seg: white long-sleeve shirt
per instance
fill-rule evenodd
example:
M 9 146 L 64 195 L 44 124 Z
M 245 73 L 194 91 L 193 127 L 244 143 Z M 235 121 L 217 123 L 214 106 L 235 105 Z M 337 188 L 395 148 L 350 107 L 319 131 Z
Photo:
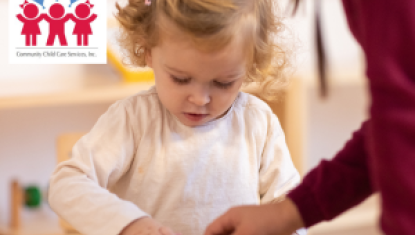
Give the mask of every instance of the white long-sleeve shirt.
M 135 219 L 145 216 L 150 216 L 162 224 L 184 235 L 202 235 L 207 225 L 232 206 L 268 203 L 283 195 L 300 182 L 300 177 L 292 162 L 279 121 L 266 103 L 251 95 L 240 92 L 230 109 L 223 117 L 193 128 L 184 125 L 163 107 L 154 88 L 119 101 L 112 105 L 99 119 L 90 132 L 79 140 L 73 149 L 71 159 L 58 165 L 50 180 L 49 203 L 54 210 L 84 235 L 116 235 L 127 225 Z

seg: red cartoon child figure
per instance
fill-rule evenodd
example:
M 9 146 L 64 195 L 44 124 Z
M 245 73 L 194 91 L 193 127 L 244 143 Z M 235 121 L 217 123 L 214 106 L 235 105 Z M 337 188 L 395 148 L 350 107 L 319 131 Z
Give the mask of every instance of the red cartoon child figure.
M 50 17 L 46 14 L 41 14 L 44 15 L 44 19 L 49 23 L 49 35 L 47 41 L 47 46 L 53 46 L 54 44 L 55 37 L 58 36 L 59 41 L 62 46 L 67 46 L 67 43 L 65 35 L 65 24 L 72 16 L 71 12 L 65 15 L 65 8 L 59 3 L 54 3 L 51 7 L 50 5 L 49 11 Z
M 25 3 L 21 4 L 20 6 L 23 10 L 23 15 L 18 13 L 17 18 L 24 24 L 23 27 L 21 34 L 26 36 L 25 43 L 26 46 L 36 46 L 36 43 L 37 35 L 41 35 L 41 32 L 38 24 L 44 17 L 42 14 L 38 16 L 39 12 L 38 7 L 33 3 L 29 3 L 25 0 Z
M 75 26 L 74 28 L 73 35 L 77 35 L 77 45 L 80 46 L 88 46 L 88 35 L 92 35 L 92 32 L 90 24 L 93 21 L 98 17 L 95 13 L 90 16 L 90 10 L 94 5 L 90 4 L 88 0 L 86 1 L 88 2 L 78 4 L 76 8 L 75 9 L 75 15 L 76 17 L 71 16 L 71 20 L 75 22 Z

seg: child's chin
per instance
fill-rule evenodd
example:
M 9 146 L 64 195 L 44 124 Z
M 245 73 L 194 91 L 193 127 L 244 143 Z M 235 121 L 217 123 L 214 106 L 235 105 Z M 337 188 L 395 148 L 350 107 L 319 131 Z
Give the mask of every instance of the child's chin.
M 183 125 L 190 127 L 195 127 L 200 126 L 206 123 L 206 121 L 200 122 L 194 123 L 196 122 L 182 121 L 181 121 Z
M 190 127 L 195 127 L 203 125 L 211 120 L 207 120 L 193 121 L 189 120 L 185 118 L 181 119 L 180 118 L 180 122 L 184 125 Z

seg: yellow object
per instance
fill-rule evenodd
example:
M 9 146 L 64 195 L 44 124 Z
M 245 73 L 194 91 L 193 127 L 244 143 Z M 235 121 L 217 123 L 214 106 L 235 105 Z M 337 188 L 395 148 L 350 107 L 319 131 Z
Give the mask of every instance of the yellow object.
M 108 59 L 115 68 L 120 72 L 122 76 L 124 81 L 129 82 L 146 82 L 153 81 L 154 79 L 154 74 L 152 70 L 150 69 L 133 70 L 128 68 L 124 65 L 119 57 L 113 52 L 111 48 L 107 47 L 107 57 Z
M 144 68 L 139 67 L 137 68 L 130 68 L 123 64 L 122 59 L 120 46 L 118 45 L 117 38 L 119 31 L 119 26 L 117 21 L 113 18 L 109 18 L 107 23 L 108 27 L 107 32 L 107 56 L 108 60 L 115 68 L 121 75 L 124 81 L 129 82 L 149 82 L 154 81 L 154 74 L 151 68 L 146 67 Z

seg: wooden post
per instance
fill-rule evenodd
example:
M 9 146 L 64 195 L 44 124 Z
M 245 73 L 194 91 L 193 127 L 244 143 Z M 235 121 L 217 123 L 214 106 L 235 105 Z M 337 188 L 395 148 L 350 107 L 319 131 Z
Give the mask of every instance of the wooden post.
M 22 190 L 17 180 L 13 179 L 15 180 L 12 180 L 10 188 L 11 188 L 11 206 L 10 210 L 11 214 L 10 216 L 11 220 L 10 226 L 12 230 L 17 230 L 20 228 L 21 224 L 21 211 L 23 200 Z

